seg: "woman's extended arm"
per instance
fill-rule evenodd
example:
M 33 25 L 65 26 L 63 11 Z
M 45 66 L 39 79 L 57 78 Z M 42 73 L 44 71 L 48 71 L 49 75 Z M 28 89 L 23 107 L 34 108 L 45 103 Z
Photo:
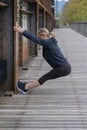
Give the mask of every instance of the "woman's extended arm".
M 20 26 L 18 25 L 19 26 L 14 26 L 14 31 L 21 33 L 21 34 L 32 41 L 34 41 L 34 42 L 43 46 L 47 46 L 48 42 L 48 40 L 46 40 L 39 38 L 35 35 L 33 34 L 29 31 L 25 30 Z

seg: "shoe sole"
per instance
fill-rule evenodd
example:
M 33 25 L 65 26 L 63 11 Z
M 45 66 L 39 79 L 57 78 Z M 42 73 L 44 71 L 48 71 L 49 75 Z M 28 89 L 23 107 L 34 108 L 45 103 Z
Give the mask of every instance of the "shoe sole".
M 21 90 L 18 86 L 18 81 L 16 85 L 16 86 L 19 91 L 24 94 L 27 94 L 29 92 L 25 92 Z

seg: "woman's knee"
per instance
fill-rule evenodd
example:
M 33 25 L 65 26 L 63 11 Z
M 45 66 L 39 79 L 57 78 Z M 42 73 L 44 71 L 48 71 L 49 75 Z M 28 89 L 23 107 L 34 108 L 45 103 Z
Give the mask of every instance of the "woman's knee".
M 71 65 L 69 64 L 67 64 L 66 69 L 66 75 L 69 75 L 71 72 Z

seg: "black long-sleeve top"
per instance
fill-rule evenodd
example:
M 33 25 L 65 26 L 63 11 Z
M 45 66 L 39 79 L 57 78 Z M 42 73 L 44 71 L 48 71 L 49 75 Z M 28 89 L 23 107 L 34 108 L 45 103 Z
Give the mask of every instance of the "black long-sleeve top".
M 45 39 L 45 40 L 38 37 L 30 32 L 26 30 L 24 31 L 23 31 L 22 35 L 31 40 L 32 41 L 33 41 L 37 44 L 39 44 L 43 46 L 43 56 L 46 61 L 47 61 L 50 66 L 54 68 L 62 65 L 68 63 L 67 59 L 66 59 L 58 46 L 58 43 L 56 39 L 54 38 Z

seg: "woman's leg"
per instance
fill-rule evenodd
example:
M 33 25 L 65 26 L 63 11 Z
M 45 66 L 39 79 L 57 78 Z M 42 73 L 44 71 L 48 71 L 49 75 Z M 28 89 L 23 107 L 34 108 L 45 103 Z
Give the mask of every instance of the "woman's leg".
M 54 79 L 65 76 L 69 74 L 70 74 L 71 70 L 71 66 L 69 64 L 65 64 L 59 67 L 55 68 L 54 68 L 49 72 L 41 77 L 41 78 L 37 80 L 32 82 L 33 83 L 26 84 L 25 89 L 28 89 L 37 87 L 41 85 L 47 81 L 48 80 Z

